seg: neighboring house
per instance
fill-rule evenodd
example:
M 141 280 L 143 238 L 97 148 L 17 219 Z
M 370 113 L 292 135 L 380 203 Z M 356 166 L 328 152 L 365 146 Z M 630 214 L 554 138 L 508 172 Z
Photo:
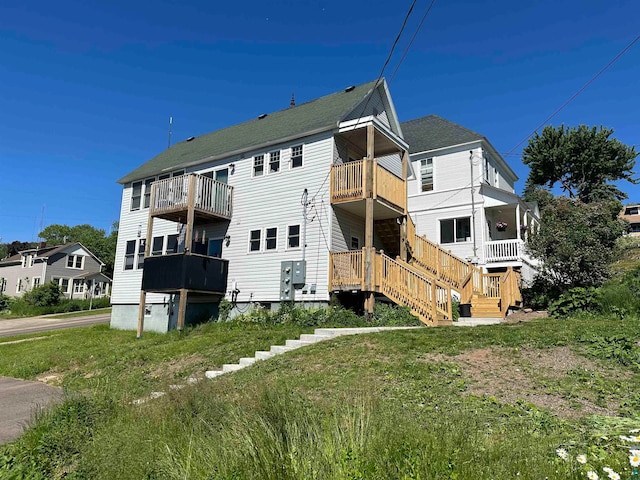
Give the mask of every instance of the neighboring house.
M 59 284 L 65 297 L 70 298 L 90 298 L 93 290 L 93 298 L 106 296 L 110 294 L 111 280 L 100 272 L 104 264 L 79 242 L 57 246 L 36 248 L 23 251 L 0 261 L 0 290 L 3 294 L 16 297 L 20 297 L 26 292 L 36 287 L 53 281 Z
M 416 224 L 416 232 L 436 241 L 444 248 L 456 255 L 469 260 L 481 267 L 487 272 L 500 272 L 511 266 L 521 272 L 523 281 L 531 282 L 538 263 L 527 254 L 525 243 L 528 233 L 539 226 L 539 211 L 537 205 L 523 202 L 514 192 L 514 184 L 518 177 L 487 139 L 482 135 L 435 115 L 432 115 L 402 123 L 404 138 L 410 146 L 411 165 L 413 173 L 408 182 L 409 211 Z
M 628 230 L 627 231 L 629 235 L 634 236 L 640 236 L 640 205 L 629 205 L 624 207 L 619 216 L 620 218 L 624 219 L 629 222 Z
M 451 321 L 451 286 L 472 294 L 471 265 L 448 255 L 446 269 L 431 263 L 426 254 L 440 251 L 437 246 L 417 245 L 407 213 L 408 150 L 385 80 L 355 87 L 198 137 L 192 137 L 169 148 L 119 180 L 123 188 L 113 285 L 111 326 L 115 328 L 164 331 L 216 315 L 219 302 L 223 297 L 232 302 L 234 315 L 255 306 L 276 310 L 282 301 L 312 306 L 327 305 L 333 293 L 372 314 L 375 298 L 407 305 L 428 325 Z M 502 293 L 516 296 L 508 287 Z M 476 297 L 481 286 L 476 282 Z

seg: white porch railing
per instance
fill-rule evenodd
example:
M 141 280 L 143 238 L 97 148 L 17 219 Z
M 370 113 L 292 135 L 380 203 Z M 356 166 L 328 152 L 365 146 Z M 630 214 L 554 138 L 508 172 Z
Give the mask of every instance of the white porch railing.
M 484 250 L 485 262 L 487 263 L 494 262 L 515 261 L 519 261 L 523 260 L 524 252 L 524 241 L 517 239 L 511 239 L 509 240 L 491 241 L 485 242 Z

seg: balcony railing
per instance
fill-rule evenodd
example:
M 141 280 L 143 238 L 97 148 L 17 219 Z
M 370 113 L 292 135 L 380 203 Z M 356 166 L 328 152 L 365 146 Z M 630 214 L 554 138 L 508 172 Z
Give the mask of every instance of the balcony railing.
M 152 184 L 151 201 L 151 215 L 160 217 L 173 213 L 187 210 L 192 202 L 196 213 L 201 213 L 205 215 L 227 219 L 231 219 L 232 211 L 233 187 L 205 176 L 194 174 L 187 174 L 157 181 Z
M 523 261 L 524 248 L 524 244 L 522 240 L 514 239 L 509 240 L 491 241 L 486 242 L 484 248 L 485 263 L 495 262 L 516 261 Z
M 145 257 L 142 284 L 142 290 L 153 292 L 171 292 L 183 289 L 202 292 L 224 294 L 227 286 L 228 266 L 228 260 L 201 255 L 179 253 L 159 256 Z
M 367 186 L 367 160 L 360 160 L 332 166 L 331 175 L 331 199 L 332 203 L 346 202 L 365 199 Z M 374 199 L 381 199 L 396 208 L 403 211 L 406 205 L 406 193 L 404 180 L 380 166 L 374 158 L 373 163 L 372 195 Z

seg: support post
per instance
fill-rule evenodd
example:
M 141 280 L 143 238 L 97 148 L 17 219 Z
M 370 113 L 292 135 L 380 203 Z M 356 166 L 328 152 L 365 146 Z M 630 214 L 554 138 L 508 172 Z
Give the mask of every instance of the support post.
M 521 223 L 520 218 L 520 206 L 518 202 L 516 205 L 516 229 L 517 239 L 521 241 L 521 231 L 520 227 Z
M 184 327 L 186 314 L 187 296 L 188 294 L 186 289 L 180 289 L 180 294 L 178 314 L 178 320 L 177 327 L 178 331 L 182 331 Z
M 144 319 L 146 300 L 146 293 L 141 287 L 141 292 L 140 292 L 138 317 L 137 338 L 141 338 L 144 327 Z M 153 224 L 154 218 L 151 214 L 151 209 L 150 207 L 146 233 L 144 257 L 145 259 L 150 255 L 153 231 Z M 152 200 L 154 189 L 152 186 Z M 137 262 L 137 258 L 134 258 L 134 262 Z M 143 271 L 143 277 L 144 275 L 144 269 Z
M 375 135 L 373 124 L 367 127 L 367 155 L 364 166 L 365 172 L 365 183 L 364 187 L 365 205 L 365 240 L 364 276 L 365 294 L 365 314 L 370 318 L 373 314 L 374 305 L 373 278 L 373 237 L 374 217 L 373 213 L 374 205 L 373 193 L 374 193 L 374 133 Z
M 408 262 L 408 254 L 407 250 L 408 236 L 408 231 L 407 219 L 406 215 L 402 218 L 402 222 L 400 226 L 400 257 L 403 261 Z

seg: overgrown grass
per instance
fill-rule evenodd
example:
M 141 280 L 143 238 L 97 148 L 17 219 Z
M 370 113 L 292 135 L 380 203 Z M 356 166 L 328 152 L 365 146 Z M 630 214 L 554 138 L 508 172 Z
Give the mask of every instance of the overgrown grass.
M 44 341 L 0 346 L 0 374 L 31 378 L 41 374 L 59 373 L 70 394 L 66 402 L 40 418 L 21 439 L 0 449 L 0 478 L 135 479 L 289 479 L 420 478 L 424 479 L 531 478 L 583 478 L 573 463 L 559 461 L 554 452 L 559 445 L 595 453 L 620 469 L 604 436 L 615 439 L 620 427 L 615 417 L 562 418 L 525 400 L 505 405 L 493 397 L 467 395 L 470 380 L 452 355 L 479 349 L 500 348 L 512 351 L 537 348 L 541 353 L 561 345 L 618 376 L 609 378 L 581 368 L 546 386 L 531 372 L 532 389 L 552 388 L 556 394 L 571 399 L 590 398 L 595 388 L 605 402 L 618 402 L 617 415 L 630 417 L 624 426 L 638 425 L 640 406 L 639 319 L 635 317 L 581 315 L 564 320 L 546 319 L 524 323 L 471 328 L 452 327 L 403 331 L 340 338 L 301 349 L 222 377 L 169 392 L 165 397 L 136 406 L 129 401 L 198 371 L 229 362 L 310 329 L 297 326 L 231 322 L 202 326 L 184 334 L 152 335 L 136 341 L 130 332 L 109 331 L 104 325 L 66 333 Z
M 99 308 L 90 310 L 86 310 L 77 312 L 62 314 L 56 314 L 51 316 L 51 318 L 61 319 L 70 318 L 76 318 L 88 316 L 103 315 L 111 313 L 111 306 L 106 308 Z

